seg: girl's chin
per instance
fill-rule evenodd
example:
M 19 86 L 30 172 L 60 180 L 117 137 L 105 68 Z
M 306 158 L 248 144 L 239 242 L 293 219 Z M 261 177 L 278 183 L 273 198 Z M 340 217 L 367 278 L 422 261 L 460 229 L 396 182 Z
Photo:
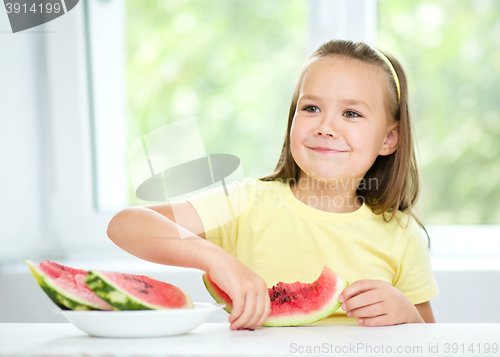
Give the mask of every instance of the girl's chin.
M 310 173 L 312 174 L 307 174 L 308 178 L 311 179 L 322 182 L 333 182 L 337 183 L 341 180 L 353 179 L 352 178 L 352 176 L 350 177 L 341 173 Z M 305 176 L 301 176 L 304 177 L 305 179 Z

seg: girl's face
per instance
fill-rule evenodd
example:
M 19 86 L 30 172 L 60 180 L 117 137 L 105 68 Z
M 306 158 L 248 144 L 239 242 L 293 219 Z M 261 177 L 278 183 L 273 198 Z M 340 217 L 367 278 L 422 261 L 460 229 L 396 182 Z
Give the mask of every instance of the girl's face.
M 290 136 L 292 156 L 301 170 L 301 179 L 304 173 L 314 179 L 326 180 L 326 182 L 339 182 L 335 180 L 361 179 L 373 164 L 378 155 L 389 155 L 397 149 L 398 123 L 391 123 L 386 96 L 387 81 L 385 73 L 378 67 L 355 60 L 334 56 L 317 61 L 306 71 L 300 88 L 298 102 L 295 115 L 293 119 Z

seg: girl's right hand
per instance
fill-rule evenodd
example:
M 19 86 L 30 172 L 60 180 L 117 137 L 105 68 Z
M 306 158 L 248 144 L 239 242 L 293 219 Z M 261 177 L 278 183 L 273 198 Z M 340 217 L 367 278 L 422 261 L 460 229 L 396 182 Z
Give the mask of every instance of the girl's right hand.
M 233 303 L 233 307 L 228 321 L 231 323 L 231 330 L 244 329 L 253 329 L 263 324 L 270 313 L 270 300 L 267 286 L 263 279 L 235 258 L 228 255 L 218 261 L 210 266 L 207 272 L 214 283 L 221 289 L 229 295 Z

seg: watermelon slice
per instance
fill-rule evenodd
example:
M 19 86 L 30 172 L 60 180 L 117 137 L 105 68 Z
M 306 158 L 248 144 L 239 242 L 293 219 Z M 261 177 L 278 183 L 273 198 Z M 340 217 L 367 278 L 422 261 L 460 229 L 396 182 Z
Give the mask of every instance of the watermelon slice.
M 48 260 L 40 263 L 36 264 L 29 260 L 25 260 L 39 285 L 57 306 L 64 310 L 113 310 L 113 307 L 103 300 L 87 287 L 84 281 L 87 271 L 68 267 Z
M 111 305 L 120 310 L 154 310 L 171 309 L 194 308 L 193 301 L 186 291 L 173 285 L 145 276 L 139 275 L 124 274 L 104 271 L 95 271 L 91 270 L 85 279 L 88 286 L 91 289 L 99 296 Z
M 286 284 L 282 282 L 268 289 L 271 302 L 271 313 L 263 324 L 263 326 L 296 326 L 316 322 L 330 315 L 338 309 L 341 304 L 338 300 L 340 294 L 348 284 L 344 279 L 325 266 L 319 278 L 314 283 L 302 283 L 298 282 Z M 232 309 L 232 299 L 212 281 L 206 272 L 203 276 L 203 280 L 208 291 L 217 302 L 226 304 L 225 310 L 230 313 Z

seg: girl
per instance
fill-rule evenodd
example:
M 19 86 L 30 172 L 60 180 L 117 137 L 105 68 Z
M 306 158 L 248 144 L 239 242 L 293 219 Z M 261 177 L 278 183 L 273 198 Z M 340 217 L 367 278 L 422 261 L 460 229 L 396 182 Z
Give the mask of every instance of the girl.
M 341 308 L 322 322 L 356 322 L 370 327 L 415 322 L 435 322 L 429 301 L 439 293 L 430 262 L 426 243 L 420 230 L 421 223 L 410 213 L 418 197 L 418 180 L 405 74 L 398 61 L 363 43 L 335 40 L 323 44 L 309 57 L 303 67 L 291 102 L 287 131 L 280 159 L 274 173 L 259 179 L 248 178 L 230 185 L 210 190 L 181 202 L 127 208 L 116 215 L 109 224 L 108 235 L 119 247 L 143 259 L 157 263 L 196 268 L 208 272 L 214 282 L 233 299 L 233 309 L 229 319 L 232 329 L 254 328 L 261 325 L 270 313 L 270 301 L 267 288 L 278 282 L 311 282 L 317 278 L 325 265 L 351 283 L 340 294 Z

